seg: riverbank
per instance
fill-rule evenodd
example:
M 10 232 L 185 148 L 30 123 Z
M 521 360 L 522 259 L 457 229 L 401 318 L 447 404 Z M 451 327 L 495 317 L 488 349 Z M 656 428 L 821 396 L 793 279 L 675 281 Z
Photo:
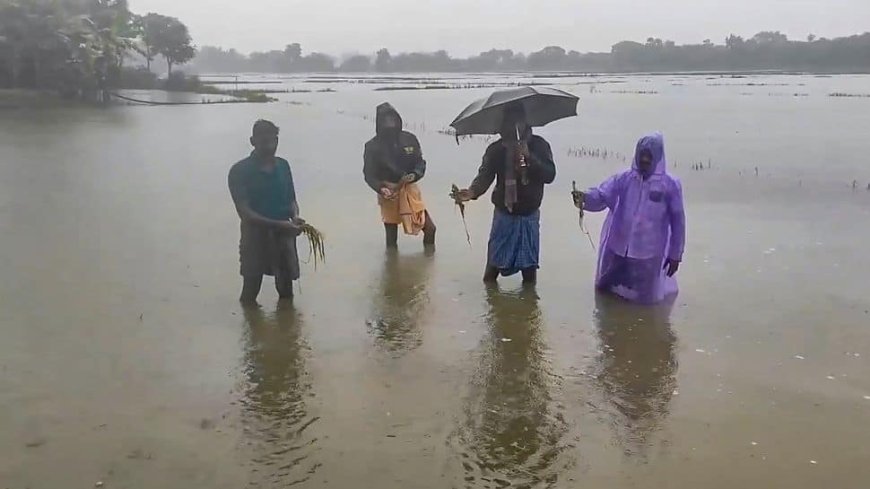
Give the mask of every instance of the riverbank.
M 86 104 L 77 100 L 73 100 L 65 99 L 55 92 L 42 90 L 16 89 L 0 89 L 0 110 L 31 108 L 46 108 L 69 107 L 82 106 Z
M 224 102 L 227 103 L 266 103 L 278 101 L 276 98 L 269 96 L 270 93 L 289 93 L 284 90 L 277 90 L 273 91 L 267 90 L 251 90 L 247 89 L 229 90 L 225 90 L 217 87 L 211 84 L 202 84 L 200 88 L 194 92 L 203 95 L 222 95 L 232 97 L 239 100 Z
M 124 89 L 110 92 L 110 100 L 107 105 L 175 105 L 269 103 L 278 100 L 259 90 L 223 90 L 203 84 L 202 89 L 196 91 L 146 90 L 130 90 Z M 102 106 L 97 102 L 92 102 L 74 98 L 64 98 L 53 91 L 25 89 L 0 89 L 0 110 L 41 109 L 69 108 Z

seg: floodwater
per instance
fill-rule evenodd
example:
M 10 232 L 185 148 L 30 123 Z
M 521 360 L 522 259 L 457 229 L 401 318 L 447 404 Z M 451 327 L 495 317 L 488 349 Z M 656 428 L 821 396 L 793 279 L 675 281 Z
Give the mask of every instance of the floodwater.
M 374 91 L 379 87 L 516 84 L 518 77 L 431 78 L 423 79 L 286 78 L 276 104 L 0 111 L 0 487 L 12 489 L 92 487 L 201 489 L 256 487 L 540 488 L 545 487 L 864 488 L 870 478 L 870 253 L 870 168 L 867 164 L 870 98 L 828 97 L 835 92 L 859 94 L 870 87 L 869 77 L 766 76 L 762 77 L 658 76 L 534 79 L 573 91 L 581 97 L 581 116 L 538 131 L 553 144 L 559 175 L 543 207 L 543 267 L 537 289 L 522 289 L 516 279 L 503 280 L 498 290 L 480 284 L 491 207 L 484 198 L 468 207 L 471 248 L 449 197 L 450 184 L 466 185 L 475 174 L 485 140 L 456 141 L 440 132 L 468 102 L 492 89 Z M 665 132 L 672 171 L 684 181 L 690 233 L 678 300 L 670 306 L 644 309 L 595 295 L 591 286 L 596 257 L 578 226 L 569 195 L 572 180 L 591 186 L 624 166 L 637 138 L 651 129 Z M 304 216 L 327 235 L 327 264 L 307 267 L 294 304 L 278 304 L 275 292 L 264 286 L 260 310 L 244 310 L 236 303 L 238 223 L 225 186 L 229 165 L 247 154 L 250 125 L 263 116 L 283 126 L 281 153 L 292 162 Z M 373 132 L 374 105 L 391 100 L 420 138 L 430 166 L 422 187 L 439 228 L 439 249 L 430 256 L 415 239 L 402 239 L 399 255 L 385 255 L 375 198 L 361 180 L 362 144 Z M 604 216 L 590 214 L 585 221 L 596 238 Z

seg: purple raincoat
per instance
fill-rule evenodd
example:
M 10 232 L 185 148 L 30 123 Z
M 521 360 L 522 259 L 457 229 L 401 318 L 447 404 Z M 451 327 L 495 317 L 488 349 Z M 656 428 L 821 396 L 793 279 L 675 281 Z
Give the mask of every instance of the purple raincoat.
M 602 229 L 596 287 L 613 293 L 633 302 L 652 304 L 660 302 L 678 291 L 676 279 L 667 277 L 664 268 L 667 259 L 682 262 L 685 243 L 685 217 L 681 185 L 678 179 L 667 174 L 667 164 L 662 133 L 655 133 L 641 139 L 638 143 L 632 169 L 611 177 L 597 188 L 590 189 L 586 194 L 584 208 L 592 213 L 608 209 L 609 213 Z M 645 179 L 638 169 L 638 161 L 643 150 L 649 150 L 653 156 L 654 171 Z

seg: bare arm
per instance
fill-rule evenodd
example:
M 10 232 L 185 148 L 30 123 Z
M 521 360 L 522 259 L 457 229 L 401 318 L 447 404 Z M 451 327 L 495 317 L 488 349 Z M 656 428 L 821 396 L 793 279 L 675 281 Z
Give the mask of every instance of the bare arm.
M 300 216 L 300 212 L 293 174 L 288 162 L 284 161 L 284 164 L 286 164 L 289 178 L 289 183 L 292 196 L 292 199 L 289 203 L 290 219 L 294 224 L 299 225 L 306 223 Z

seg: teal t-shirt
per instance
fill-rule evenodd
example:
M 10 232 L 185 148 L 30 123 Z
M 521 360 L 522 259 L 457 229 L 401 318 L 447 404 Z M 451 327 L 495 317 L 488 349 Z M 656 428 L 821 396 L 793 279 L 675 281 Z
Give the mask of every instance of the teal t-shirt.
M 276 157 L 276 164 L 271 172 L 265 172 L 258 167 L 255 154 L 238 162 L 231 168 L 228 179 L 229 188 L 234 202 L 246 201 L 253 211 L 267 218 L 277 220 L 286 220 L 291 218 L 291 204 L 296 201 L 296 194 L 292 174 L 289 163 L 284 159 Z

